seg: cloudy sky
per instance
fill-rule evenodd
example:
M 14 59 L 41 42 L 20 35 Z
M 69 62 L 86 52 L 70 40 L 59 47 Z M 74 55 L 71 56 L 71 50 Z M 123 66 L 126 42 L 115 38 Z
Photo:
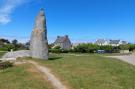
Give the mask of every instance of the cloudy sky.
M 22 42 L 29 40 L 31 33 L 32 29 L 33 30 L 35 18 L 41 8 L 44 8 L 46 13 L 48 32 L 48 36 L 49 42 L 53 42 L 55 39 L 57 35 L 69 35 L 73 43 L 74 42 L 89 42 L 95 40 L 99 38 L 112 39 L 119 39 L 126 40 L 130 42 L 135 42 L 135 0 L 0 0 L 0 37 L 2 37 L 7 38 L 11 40 L 13 39 L 17 39 Z

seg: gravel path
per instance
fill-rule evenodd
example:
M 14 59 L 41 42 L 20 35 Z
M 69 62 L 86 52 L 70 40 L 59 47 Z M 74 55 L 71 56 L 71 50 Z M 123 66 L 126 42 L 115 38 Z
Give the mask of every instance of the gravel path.
M 50 71 L 49 69 L 44 66 L 42 66 L 37 63 L 33 61 L 27 61 L 30 63 L 34 65 L 35 65 L 36 68 L 40 71 L 45 74 L 46 77 L 47 75 L 48 79 L 56 89 L 67 89 L 66 86 L 63 85 L 60 80 L 53 75 Z
M 131 64 L 134 65 L 135 65 L 135 55 L 126 55 L 124 56 L 106 56 L 109 57 L 119 59 L 126 62 Z

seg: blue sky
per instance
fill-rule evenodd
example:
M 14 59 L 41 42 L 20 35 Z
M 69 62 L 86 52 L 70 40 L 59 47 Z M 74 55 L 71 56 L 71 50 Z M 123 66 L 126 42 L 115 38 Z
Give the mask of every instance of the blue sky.
M 18 39 L 20 41 L 24 42 L 30 38 L 31 32 L 33 30 L 35 18 L 42 7 L 45 8 L 47 22 L 48 34 L 48 38 L 49 42 L 53 42 L 56 39 L 57 35 L 69 35 L 69 38 L 70 36 L 72 42 L 88 42 L 93 41 L 99 38 L 112 39 L 118 39 L 125 40 L 131 42 L 135 42 L 135 0 L 0 0 L 0 37 L 4 37 L 10 39 L 10 40 L 14 39 Z

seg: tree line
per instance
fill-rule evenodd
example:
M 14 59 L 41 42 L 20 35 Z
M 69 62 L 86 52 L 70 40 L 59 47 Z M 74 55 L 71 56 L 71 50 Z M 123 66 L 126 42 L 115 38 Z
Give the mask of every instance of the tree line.
M 61 47 L 57 46 L 53 48 L 50 47 L 50 52 L 57 53 L 63 53 L 72 52 L 87 53 L 96 53 L 100 50 L 104 50 L 105 53 L 119 53 L 121 49 L 122 50 L 126 50 L 133 51 L 135 50 L 135 44 L 129 44 L 116 46 L 106 45 L 102 45 L 102 46 L 90 43 L 83 43 L 85 44 L 80 44 L 76 46 L 72 47 L 72 49 L 68 50 L 61 49 Z
M 25 43 L 25 44 L 17 42 L 19 41 L 15 39 L 10 42 L 9 40 L 5 39 L 0 39 L 0 51 L 10 51 L 11 49 L 15 51 L 18 50 L 22 50 L 30 48 L 28 47 L 29 43 L 30 42 Z
M 74 46 L 69 50 L 62 49 L 60 46 L 53 47 L 55 46 L 51 44 L 49 44 L 49 51 L 53 53 L 65 53 L 72 52 L 87 53 L 95 53 L 99 50 L 103 50 L 107 53 L 119 53 L 121 49 L 122 50 L 126 50 L 133 51 L 135 50 L 135 44 L 130 44 L 115 46 L 107 45 L 103 45 L 101 46 L 96 44 L 88 43 L 83 43 L 85 44 L 80 44 L 76 46 Z M 19 50 L 28 50 L 29 48 L 30 42 L 22 43 L 20 43 L 15 39 L 10 42 L 9 40 L 5 39 L 0 39 L 0 51 L 10 51 L 12 48 L 14 51 Z

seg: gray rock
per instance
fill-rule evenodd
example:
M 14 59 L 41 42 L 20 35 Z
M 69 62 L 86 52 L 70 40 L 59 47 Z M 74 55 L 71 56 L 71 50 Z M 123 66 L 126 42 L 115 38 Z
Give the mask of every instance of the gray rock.
M 46 21 L 44 13 L 44 11 L 45 10 L 41 9 L 39 15 L 37 16 L 35 25 L 34 30 L 32 33 L 30 43 L 30 47 L 31 55 L 33 58 L 46 59 L 47 61 L 48 57 L 48 45 L 47 34 Z
M 18 51 L 10 52 L 6 53 L 2 58 L 4 59 L 7 58 L 15 58 L 15 59 L 19 57 L 30 57 L 31 55 L 30 56 L 30 51 L 28 50 L 22 50 Z

